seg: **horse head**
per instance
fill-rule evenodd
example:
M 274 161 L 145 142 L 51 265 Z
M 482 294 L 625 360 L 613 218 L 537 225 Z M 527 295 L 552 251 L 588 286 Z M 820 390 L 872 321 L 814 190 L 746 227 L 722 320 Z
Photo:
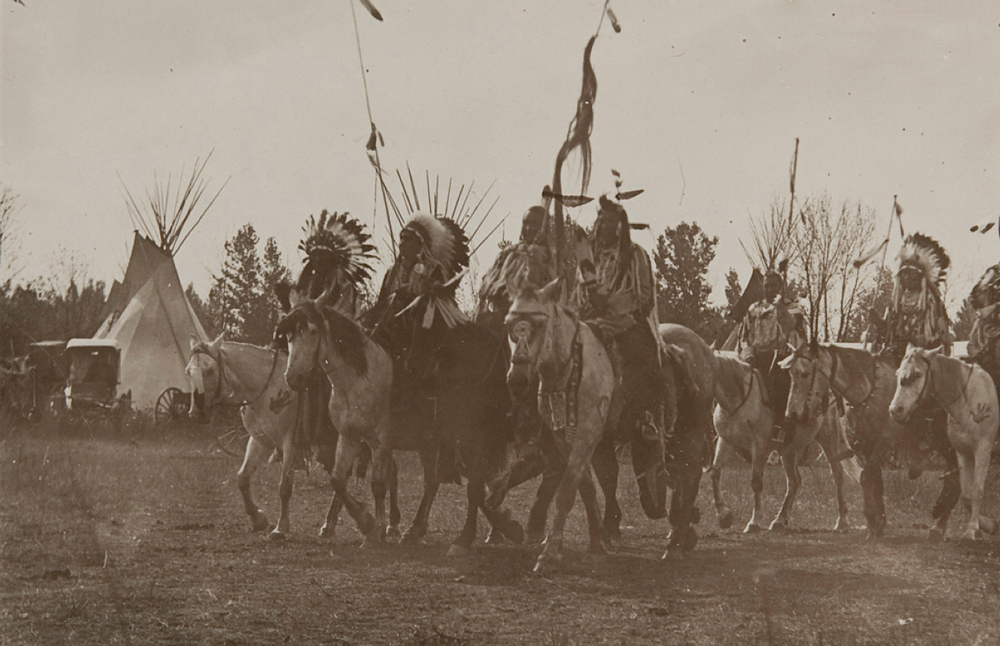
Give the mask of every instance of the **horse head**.
M 189 411 L 189 417 L 196 419 L 202 419 L 210 417 L 222 390 L 222 369 L 220 351 L 220 347 L 225 337 L 224 331 L 213 342 L 204 342 L 193 336 L 190 340 L 191 355 L 185 369 L 191 388 L 191 401 Z
M 822 414 L 823 406 L 828 397 L 830 385 L 829 378 L 832 367 L 832 356 L 830 352 L 820 347 L 818 343 L 810 342 L 793 349 L 792 353 L 779 364 L 781 368 L 789 371 L 791 382 L 785 413 L 787 419 L 792 422 L 803 422 L 815 419 Z
M 934 356 L 940 354 L 941 348 L 929 350 L 909 345 L 896 373 L 897 383 L 895 393 L 889 407 L 889 413 L 896 422 L 905 422 L 919 406 L 930 390 L 931 382 L 931 362 Z
M 539 289 L 525 287 L 515 296 L 505 320 L 511 352 L 511 359 L 507 377 L 508 386 L 515 396 L 528 395 L 528 390 L 538 381 L 540 366 L 557 346 L 555 338 L 558 334 L 558 322 L 560 315 L 558 303 L 562 292 L 562 283 L 559 278 Z
M 976 310 L 994 304 L 997 300 L 998 287 L 1000 287 L 1000 264 L 996 264 L 988 269 L 973 288 L 968 300 Z
M 283 287 L 279 297 L 284 314 L 279 320 L 274 331 L 274 338 L 287 342 L 288 358 L 285 373 L 286 382 L 295 391 L 300 392 L 306 388 L 315 367 L 319 362 L 325 329 L 322 308 L 325 304 L 324 296 L 317 300 L 309 299 L 292 287 L 286 291 Z

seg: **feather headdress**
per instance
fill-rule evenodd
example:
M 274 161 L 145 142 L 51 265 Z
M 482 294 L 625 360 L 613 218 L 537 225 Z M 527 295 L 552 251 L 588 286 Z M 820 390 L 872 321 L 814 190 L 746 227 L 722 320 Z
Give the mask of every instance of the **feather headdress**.
M 468 240 L 462 227 L 451 219 L 417 212 L 413 214 L 410 219 L 405 225 L 403 230 L 412 232 L 420 238 L 429 254 L 445 268 L 451 277 L 457 274 L 469 266 L 469 251 Z
M 945 280 L 950 264 L 950 259 L 948 255 L 938 242 L 928 236 L 918 233 L 913 233 L 906 238 L 897 256 L 897 273 L 907 267 L 915 268 L 923 274 L 929 284 L 938 285 Z
M 307 256 L 306 263 L 322 255 L 328 257 L 332 266 L 337 268 L 354 283 L 362 282 L 369 278 L 371 270 L 369 262 L 375 255 L 375 247 L 370 242 L 370 237 L 365 226 L 347 213 L 330 213 L 324 209 L 321 213 L 318 220 L 311 215 L 303 229 L 305 236 L 298 246 Z

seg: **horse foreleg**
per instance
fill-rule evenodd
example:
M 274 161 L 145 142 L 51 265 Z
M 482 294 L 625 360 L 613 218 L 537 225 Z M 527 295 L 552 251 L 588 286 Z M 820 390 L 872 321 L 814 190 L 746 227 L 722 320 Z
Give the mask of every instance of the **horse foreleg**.
M 801 485 L 801 476 L 798 467 L 798 457 L 797 452 L 780 458 L 786 474 L 786 493 L 781 507 L 778 514 L 772 522 L 769 528 L 772 531 L 780 531 L 786 529 L 790 519 L 791 511 L 799 489 Z
M 886 519 L 884 503 L 884 487 L 880 462 L 873 459 L 867 461 L 861 472 L 860 482 L 863 491 L 864 505 L 864 511 L 867 523 L 867 538 L 870 539 L 882 536 L 886 525 Z
M 490 492 L 482 508 L 492 526 L 486 540 L 487 545 L 501 543 L 506 536 L 516 543 L 523 542 L 523 531 L 519 524 L 510 518 L 511 514 L 510 510 L 500 508 L 509 490 L 543 473 L 547 466 L 547 460 L 541 452 L 534 452 L 526 457 L 521 457 L 489 486 Z
M 279 519 L 276 525 L 267 537 L 270 540 L 282 540 L 286 538 L 290 528 L 290 502 L 294 486 L 294 465 L 296 461 L 295 450 L 290 437 L 282 448 L 282 469 L 279 487 Z
M 943 540 L 950 515 L 960 498 L 962 492 L 959 462 L 956 453 L 953 449 L 947 449 L 944 453 L 947 470 L 942 478 L 942 489 L 932 511 L 932 517 L 935 522 L 928 535 L 928 539 L 932 542 L 939 542 Z
M 428 528 L 429 514 L 440 485 L 437 475 L 436 463 L 437 457 L 437 450 L 433 448 L 419 451 L 422 466 L 424 486 L 423 493 L 418 509 L 411 526 L 404 534 L 401 542 L 405 544 L 414 544 L 418 542 L 426 535 Z
M 588 454 L 592 453 L 594 446 L 587 447 L 576 445 L 572 450 L 564 473 L 556 491 L 556 513 L 552 528 L 547 537 L 543 551 L 538 557 L 534 571 L 538 573 L 542 572 L 547 562 L 562 560 L 562 548 L 565 525 L 568 515 L 574 504 L 578 486 L 584 471 L 590 467 L 588 458 Z
M 484 506 L 485 498 L 485 484 L 480 476 L 468 477 L 466 485 L 468 506 L 466 520 L 462 530 L 449 547 L 447 555 L 451 557 L 459 557 L 468 555 L 476 535 L 479 509 Z
M 975 540 L 980 529 L 980 508 L 983 490 L 985 486 L 986 474 L 990 459 L 990 446 L 983 447 L 975 447 L 975 452 L 960 453 L 958 457 L 960 468 L 963 500 L 970 512 L 970 519 L 966 530 L 963 535 L 963 539 L 970 540 Z
M 398 466 L 393 456 L 391 454 L 388 459 L 389 467 L 387 484 L 389 497 L 389 522 L 386 532 L 386 537 L 392 540 L 398 540 L 401 534 L 399 528 L 401 517 L 398 501 Z
M 371 541 L 375 544 L 382 544 L 386 535 L 385 499 L 390 478 L 392 458 L 391 454 L 385 446 L 380 446 L 372 451 L 372 479 L 371 488 L 374 500 L 376 527 L 365 540 L 366 545 Z
M 762 499 L 764 470 L 767 462 L 767 455 L 766 450 L 755 446 L 752 452 L 751 475 L 751 487 L 754 498 L 752 515 L 745 528 L 743 533 L 754 533 L 762 530 L 757 519 L 762 515 L 761 506 Z
M 536 493 L 529 515 L 526 538 L 527 544 L 538 544 L 543 543 L 546 537 L 547 517 L 549 507 L 555 497 L 557 490 L 565 472 L 565 463 L 561 461 L 550 462 L 542 475 L 542 480 Z
M 588 520 L 589 537 L 590 541 L 589 552 L 593 554 L 607 554 L 600 509 L 595 485 L 589 468 L 584 470 L 579 483 L 579 488 L 581 499 L 584 504 Z
M 271 452 L 271 447 L 266 446 L 263 442 L 251 436 L 248 442 L 242 464 L 237 474 L 237 482 L 243 501 L 246 512 L 249 517 L 252 531 L 265 531 L 269 526 L 268 519 L 264 511 L 259 508 L 253 499 L 251 493 L 251 480 L 253 475 L 261 465 L 265 464 L 267 459 Z
M 975 477 L 973 481 L 975 497 L 972 502 L 972 513 L 976 518 L 976 526 L 987 534 L 993 534 L 996 530 L 996 523 L 981 513 L 980 505 L 985 490 L 987 475 L 991 458 L 991 447 L 995 441 L 991 440 L 987 442 L 983 441 L 977 449 L 975 460 Z
M 591 462 L 595 474 L 604 496 L 605 504 L 605 510 L 603 522 L 603 530 L 604 538 L 609 541 L 621 539 L 620 525 L 622 517 L 622 512 L 617 501 L 617 489 L 619 469 L 613 438 L 608 432 L 595 449 Z
M 364 509 L 364 505 L 350 494 L 348 490 L 348 481 L 350 470 L 362 448 L 361 442 L 342 433 L 338 440 L 335 463 L 331 476 L 335 497 L 340 499 L 348 513 L 355 521 L 359 530 L 367 541 L 379 527 L 374 518 Z
M 710 472 L 714 503 L 717 511 L 718 524 L 721 529 L 727 529 L 732 526 L 734 516 L 732 510 L 726 504 L 721 488 L 721 480 L 722 466 L 729 457 L 733 451 L 729 443 L 720 437 L 717 443 L 713 461 Z
M 828 433 L 822 432 L 817 435 L 817 441 L 820 445 L 829 463 L 833 480 L 834 480 L 838 510 L 838 518 L 834 528 L 835 532 L 844 532 L 849 531 L 850 527 L 847 519 L 848 509 L 843 490 L 844 476 L 844 470 L 841 460 L 837 459 L 837 448 L 836 437 L 830 438 Z

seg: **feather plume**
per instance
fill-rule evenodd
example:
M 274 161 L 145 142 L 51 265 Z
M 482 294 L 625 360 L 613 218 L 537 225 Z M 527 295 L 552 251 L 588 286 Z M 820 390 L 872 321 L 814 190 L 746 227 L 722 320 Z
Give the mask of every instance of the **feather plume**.
M 950 263 L 950 259 L 948 255 L 938 242 L 927 236 L 919 233 L 914 233 L 907 237 L 897 257 L 897 271 L 907 266 L 916 268 L 922 272 L 929 283 L 938 285 L 946 278 Z
M 853 261 L 853 265 L 855 269 L 859 268 L 868 262 L 872 259 L 887 246 L 889 240 L 886 238 L 873 248 Z
M 374 6 L 370 0 L 359 0 L 362 5 L 375 19 L 379 21 L 383 21 L 383 17 L 376 7 Z
M 299 249 L 305 253 L 308 259 L 321 254 L 327 254 L 332 257 L 333 265 L 337 267 L 353 282 L 362 282 L 370 276 L 371 268 L 368 262 L 375 257 L 375 246 L 370 243 L 370 237 L 364 225 L 347 213 L 330 213 L 324 209 L 321 213 L 318 220 L 311 215 L 303 230 L 305 236 L 299 244 Z

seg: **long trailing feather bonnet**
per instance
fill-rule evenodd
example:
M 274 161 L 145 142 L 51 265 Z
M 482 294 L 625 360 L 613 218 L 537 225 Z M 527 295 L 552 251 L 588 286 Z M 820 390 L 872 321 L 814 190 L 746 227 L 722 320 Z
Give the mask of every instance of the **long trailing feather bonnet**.
M 413 233 L 420 239 L 426 251 L 444 270 L 446 279 L 450 280 L 469 266 L 470 256 L 468 239 L 462 227 L 451 219 L 418 212 L 405 224 L 403 230 Z

